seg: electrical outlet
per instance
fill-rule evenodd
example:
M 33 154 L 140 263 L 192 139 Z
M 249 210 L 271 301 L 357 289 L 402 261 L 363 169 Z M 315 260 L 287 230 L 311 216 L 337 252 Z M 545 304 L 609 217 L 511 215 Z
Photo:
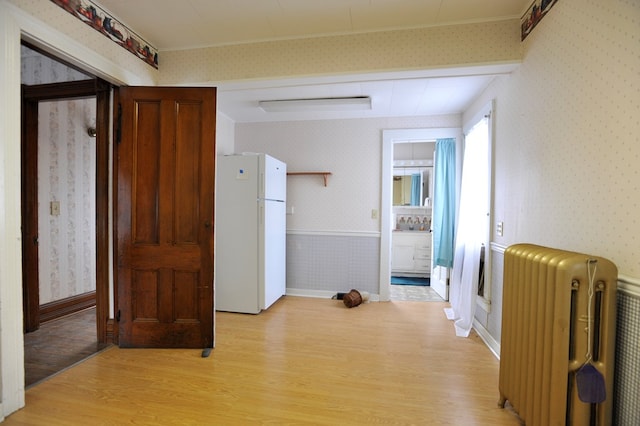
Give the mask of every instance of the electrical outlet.
M 376 209 L 372 209 L 371 214 L 371 218 L 374 219 L 378 219 L 378 210 Z
M 496 223 L 496 232 L 497 236 L 503 236 L 503 222 L 501 221 Z
M 53 216 L 59 216 L 60 214 L 60 202 L 58 201 L 51 201 L 50 204 L 50 214 Z

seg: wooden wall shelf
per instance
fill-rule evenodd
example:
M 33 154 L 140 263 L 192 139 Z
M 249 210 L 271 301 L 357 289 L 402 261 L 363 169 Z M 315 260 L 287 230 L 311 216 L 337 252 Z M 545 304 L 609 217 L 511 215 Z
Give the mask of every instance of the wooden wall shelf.
M 287 175 L 293 175 L 291 176 L 300 175 L 321 175 L 323 178 L 325 188 L 326 187 L 328 183 L 328 176 L 332 174 L 331 172 L 287 172 Z

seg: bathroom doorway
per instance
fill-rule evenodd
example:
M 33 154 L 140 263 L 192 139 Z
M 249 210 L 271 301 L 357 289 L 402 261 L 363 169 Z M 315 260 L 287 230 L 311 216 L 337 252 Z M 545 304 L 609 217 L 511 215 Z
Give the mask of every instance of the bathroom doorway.
M 445 301 L 430 286 L 432 234 L 431 235 L 432 203 L 434 193 L 433 172 L 435 140 L 419 140 L 403 141 L 397 140 L 393 145 L 392 229 L 391 244 L 391 262 L 390 301 Z
M 436 139 L 445 138 L 453 138 L 459 141 L 463 136 L 460 128 L 445 128 L 435 129 L 410 129 L 388 130 L 383 131 L 382 176 L 381 217 L 380 279 L 379 286 L 380 301 L 394 300 L 400 297 L 396 292 L 397 288 L 392 286 L 391 282 L 393 263 L 397 265 L 398 257 L 394 263 L 392 247 L 394 231 L 397 226 L 397 217 L 394 213 L 393 196 L 394 156 L 412 148 L 410 144 L 431 143 L 435 145 Z M 401 206 L 409 211 L 416 210 L 421 212 L 411 216 L 412 222 L 415 222 L 415 217 L 419 215 L 421 224 L 426 215 L 430 220 L 432 201 L 432 197 L 422 196 L 422 206 L 406 206 Z M 429 287 L 433 287 L 431 281 L 443 277 L 441 271 L 434 277 L 434 270 L 431 253 L 430 252 L 428 274 L 430 282 Z M 427 155 L 420 152 L 421 145 L 415 145 L 413 149 L 414 156 Z M 433 152 L 431 151 L 431 167 L 433 167 Z M 418 276 L 424 272 L 419 265 Z M 409 227 L 406 216 L 404 226 Z M 448 285 L 448 279 L 444 278 L 444 285 Z M 391 292 L 392 288 L 394 292 L 393 299 Z M 433 194 L 432 190 L 426 194 Z M 410 242 L 404 246 L 411 246 Z M 416 157 L 414 161 L 420 160 Z M 410 274 L 410 271 L 404 270 Z

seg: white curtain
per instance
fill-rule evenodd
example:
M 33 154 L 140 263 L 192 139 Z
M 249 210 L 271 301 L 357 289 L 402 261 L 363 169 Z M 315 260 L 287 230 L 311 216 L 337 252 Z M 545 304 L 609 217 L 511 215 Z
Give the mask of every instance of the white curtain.
M 450 300 L 451 308 L 445 309 L 447 319 L 454 320 L 456 336 L 467 337 L 471 329 L 475 312 L 476 299 L 478 284 L 481 247 L 487 236 L 487 216 L 489 212 L 489 146 L 488 119 L 484 118 L 473 127 L 466 136 L 463 164 L 458 222 L 452 275 L 450 283 Z

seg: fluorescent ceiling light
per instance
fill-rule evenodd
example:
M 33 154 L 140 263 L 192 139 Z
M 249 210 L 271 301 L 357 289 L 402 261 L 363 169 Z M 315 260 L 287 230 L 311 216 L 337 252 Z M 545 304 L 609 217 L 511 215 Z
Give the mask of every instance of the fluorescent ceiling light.
M 358 110 L 371 110 L 371 101 L 370 97 L 363 96 L 361 97 L 322 98 L 306 99 L 298 99 L 276 100 L 259 101 L 259 105 L 265 112 L 286 112 L 309 111 L 335 111 Z

